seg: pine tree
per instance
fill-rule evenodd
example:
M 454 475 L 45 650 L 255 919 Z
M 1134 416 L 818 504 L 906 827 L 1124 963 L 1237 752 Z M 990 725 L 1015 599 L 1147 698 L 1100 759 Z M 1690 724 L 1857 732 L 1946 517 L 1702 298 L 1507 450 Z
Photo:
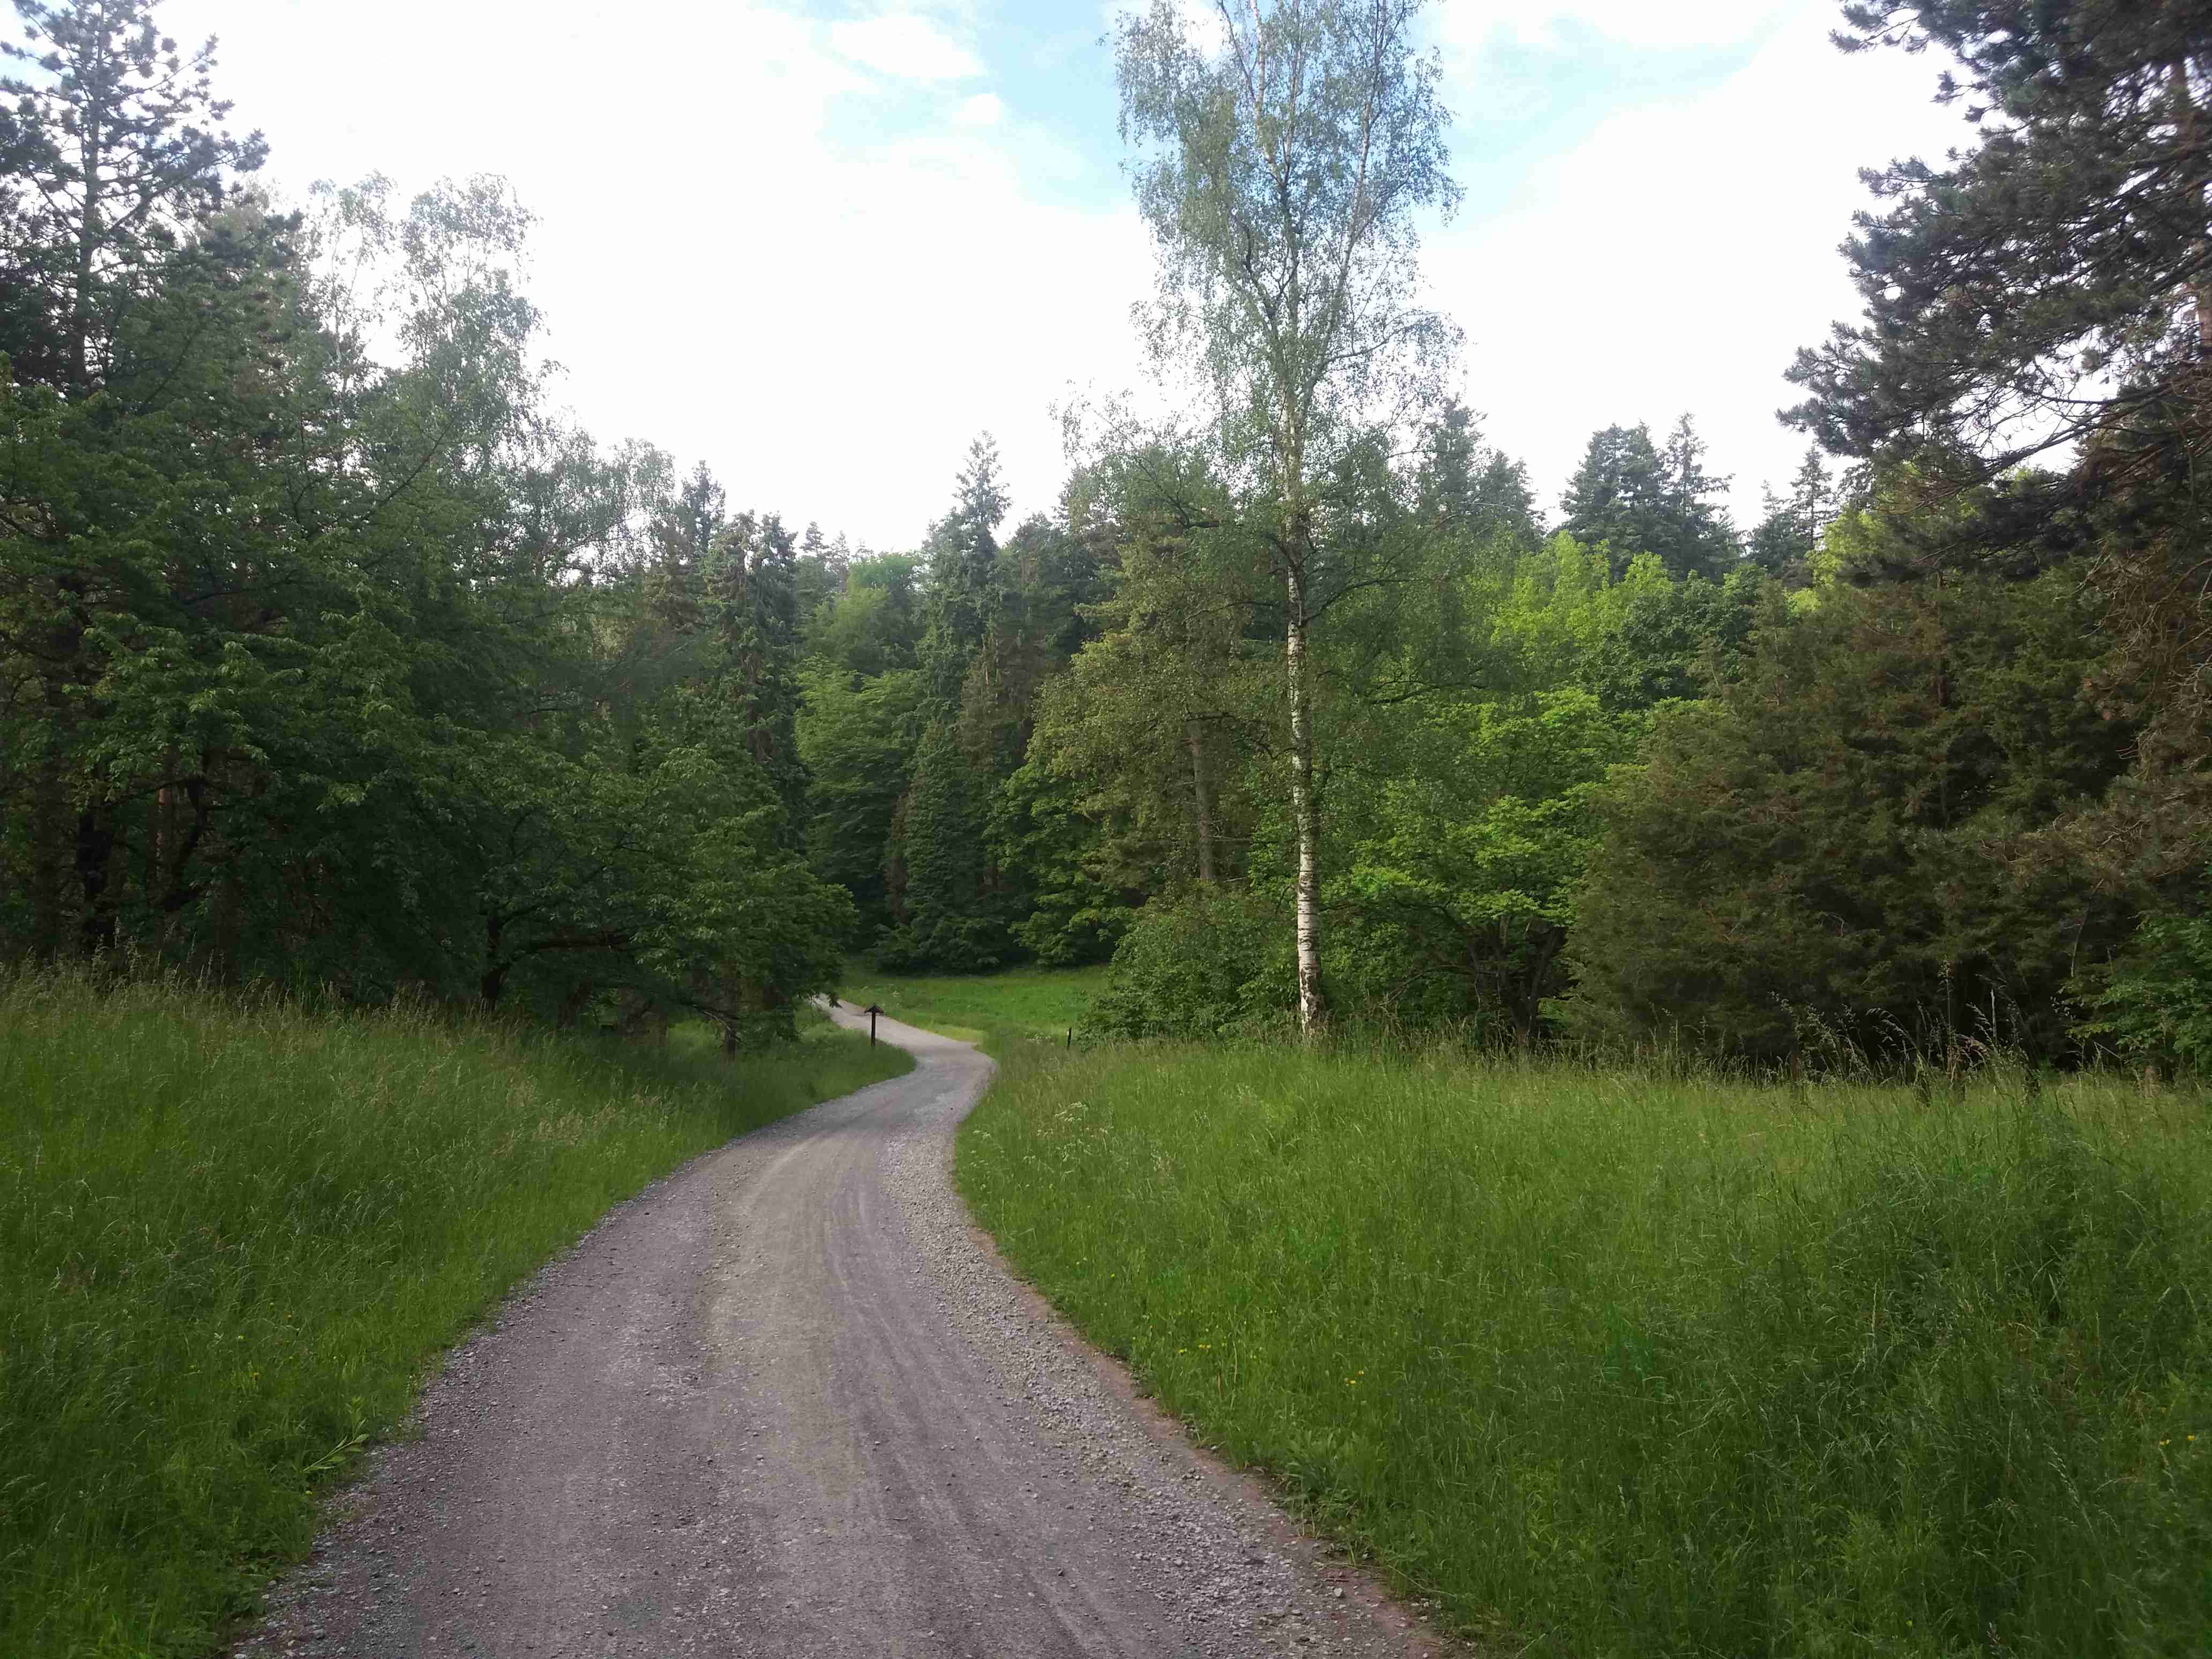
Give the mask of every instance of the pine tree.
M 181 258 L 221 257 L 222 246 L 199 233 L 235 191 L 234 176 L 257 170 L 266 153 L 259 133 L 235 140 L 220 128 L 231 106 L 212 97 L 213 38 L 187 58 L 154 24 L 155 0 L 78 0 L 58 5 L 15 0 L 27 44 L 0 44 L 0 61 L 26 65 L 36 73 L 0 75 L 0 94 L 16 105 L 0 122 L 0 155 L 9 165 L 0 198 L 0 346 L 18 380 L 85 392 L 108 374 L 118 333 L 158 287 L 163 272 Z
M 1809 395 L 1785 417 L 1810 429 L 1828 452 L 1992 477 L 2053 448 L 2091 440 L 2141 464 L 2203 457 L 2211 434 L 2205 368 L 2212 339 L 2212 14 L 2197 0 L 1943 0 L 1908 5 L 1858 0 L 1844 8 L 1847 52 L 1893 44 L 1917 52 L 1931 46 L 1959 67 L 1939 76 L 1938 101 L 1963 104 L 1982 141 L 1942 168 L 1912 159 L 1863 174 L 1887 210 L 1858 214 L 1846 251 L 1867 313 L 1863 325 L 1838 325 L 1825 346 L 1800 351 L 1789 377 Z
M 2203 579 L 2203 549 L 2212 538 L 2212 12 L 2198 0 L 1937 0 L 1910 6 L 1857 0 L 1845 8 L 1847 51 L 1890 45 L 1942 58 L 1938 100 L 1960 105 L 1980 139 L 1940 166 L 1907 160 L 1865 175 L 1885 205 L 1859 216 L 1846 250 L 1865 318 L 1799 355 L 1789 375 L 1808 396 L 1784 417 L 1808 429 L 1830 453 L 1862 458 L 1925 506 L 1927 562 L 1977 561 L 2037 567 L 2076 550 L 2094 553 L 2091 575 L 2109 602 L 2101 626 L 2119 647 L 2094 676 L 2107 708 L 2144 722 L 2131 775 L 2078 841 L 2110 882 L 2155 884 L 2161 902 L 2204 905 L 2202 849 L 2212 831 L 2212 701 L 2203 665 L 2212 649 L 2212 599 Z M 1956 510 L 1990 479 L 2019 479 L 2029 460 L 2072 446 L 2073 463 L 2007 490 L 2009 518 L 1984 535 L 1982 515 Z

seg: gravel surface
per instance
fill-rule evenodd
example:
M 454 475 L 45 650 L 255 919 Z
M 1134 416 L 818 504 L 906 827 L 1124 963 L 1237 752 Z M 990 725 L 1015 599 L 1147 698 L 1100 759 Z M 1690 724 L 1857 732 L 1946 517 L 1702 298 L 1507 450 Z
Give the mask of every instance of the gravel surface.
M 416 1656 L 1002 1656 L 1440 1655 L 1454 1650 L 1365 1576 L 1297 1532 L 1254 1484 L 1197 1449 L 1001 1266 L 950 1184 L 951 1137 L 991 1072 L 974 1048 L 885 1020 L 883 1034 L 918 1056 L 915 1072 L 794 1116 L 701 1158 L 616 1211 L 457 1349 L 423 1396 L 412 1434 L 380 1449 L 334 1510 L 311 1561 L 273 1593 L 268 1618 L 234 1652 Z

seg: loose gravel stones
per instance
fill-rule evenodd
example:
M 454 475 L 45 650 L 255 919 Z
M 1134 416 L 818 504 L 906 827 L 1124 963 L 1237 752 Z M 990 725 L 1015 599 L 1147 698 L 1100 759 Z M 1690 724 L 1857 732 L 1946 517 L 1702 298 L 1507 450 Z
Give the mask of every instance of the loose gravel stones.
M 374 1452 L 303 1567 L 275 1590 L 267 1619 L 234 1649 L 237 1656 L 1048 1656 L 1442 1655 L 1451 1648 L 1370 1581 L 1300 1534 L 1253 1483 L 1199 1451 L 1005 1268 L 951 1186 L 951 1138 L 991 1069 L 971 1047 L 884 1021 L 884 1034 L 917 1054 L 916 1071 L 774 1125 L 696 1162 L 616 1211 L 457 1349 L 424 1394 L 410 1435 Z

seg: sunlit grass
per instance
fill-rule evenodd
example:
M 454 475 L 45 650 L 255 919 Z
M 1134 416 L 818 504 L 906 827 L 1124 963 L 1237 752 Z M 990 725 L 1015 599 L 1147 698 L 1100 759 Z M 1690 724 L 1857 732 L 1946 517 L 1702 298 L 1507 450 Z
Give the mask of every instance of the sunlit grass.
M 1262 1051 L 1019 1048 L 961 1137 L 958 1176 L 973 1207 L 1021 1270 L 1209 1439 L 1277 1474 L 1311 1515 L 1440 1601 L 1461 1625 L 1535 1655 L 2203 1655 L 2212 1638 L 2212 1125 L 2204 1097 L 2083 1079 L 2033 1092 L 2019 1077 L 1984 1083 L 1955 1103 L 1875 1088 L 1762 1089 L 1441 1056 L 1382 1060 Z
M 994 1054 L 1015 1040 L 1062 1041 L 1082 1025 L 1095 997 L 1104 985 L 1108 969 L 1102 965 L 1073 969 L 1020 968 L 981 975 L 895 975 L 855 970 L 840 994 L 860 1007 L 875 1002 L 895 1018 L 965 1041 L 977 1042 Z
M 908 1067 L 905 1055 L 842 1034 L 814 1036 L 790 1053 L 725 1065 L 702 1035 L 678 1031 L 664 1048 L 452 1022 L 424 1012 L 324 1018 L 275 1000 L 235 1000 L 150 985 L 100 994 L 67 980 L 0 980 L 0 1651 L 11 1658 L 208 1652 L 227 1620 L 249 1608 L 259 1577 L 309 1542 L 317 1486 L 402 1417 L 427 1364 L 502 1293 L 650 1180 L 744 1131 Z

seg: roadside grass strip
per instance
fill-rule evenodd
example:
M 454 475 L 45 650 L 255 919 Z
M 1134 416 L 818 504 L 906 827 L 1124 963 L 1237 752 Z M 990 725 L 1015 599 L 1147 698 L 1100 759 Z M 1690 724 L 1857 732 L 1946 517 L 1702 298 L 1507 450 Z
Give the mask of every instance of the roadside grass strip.
M 1105 964 L 1074 969 L 1021 968 L 976 975 L 898 975 L 878 973 L 858 974 L 839 994 L 859 1008 L 874 1002 L 893 1018 L 961 1040 L 977 1042 L 986 1052 L 999 1057 L 1017 1042 L 1061 1042 L 1071 1031 L 1079 1032 L 1108 973 Z
M 2197 1656 L 2212 1650 L 2212 1116 L 2205 1097 L 2090 1077 L 2035 1087 L 2017 1073 L 1978 1083 L 1957 1101 L 1873 1087 L 1773 1089 L 1444 1055 L 1387 1060 L 1127 1047 L 1063 1054 L 1019 1048 L 961 1134 L 957 1178 L 972 1207 L 1020 1271 L 1206 1439 L 1273 1474 L 1303 1510 L 1504 1651 L 1554 1656 Z
M 909 1068 L 905 1054 L 824 1029 L 790 1052 L 725 1064 L 702 1036 L 681 1032 L 665 1049 L 453 1020 L 428 1012 L 319 1016 L 273 998 L 217 998 L 172 986 L 134 985 L 102 994 L 69 979 L 0 979 L 0 1652 L 14 1659 L 204 1653 L 313 1537 L 316 1490 L 402 1419 L 428 1366 L 501 1297 L 620 1201 L 696 1154 L 788 1113 Z

